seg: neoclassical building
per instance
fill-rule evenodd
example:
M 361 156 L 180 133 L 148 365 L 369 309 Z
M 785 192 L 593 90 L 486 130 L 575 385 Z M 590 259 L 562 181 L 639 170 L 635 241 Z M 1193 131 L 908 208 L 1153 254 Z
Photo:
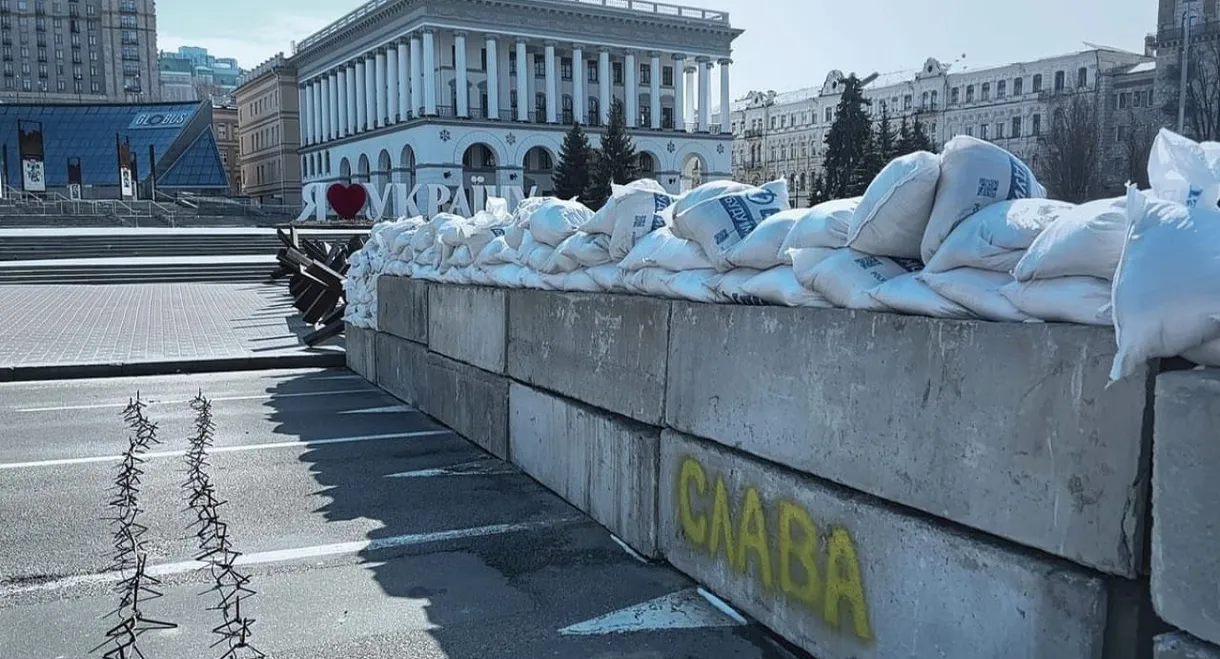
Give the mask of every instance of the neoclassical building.
M 610 0 L 373 0 L 297 44 L 292 60 L 298 74 L 301 114 L 301 153 L 304 182 L 360 181 L 457 186 L 500 185 L 547 192 L 565 131 L 577 120 L 586 126 L 595 147 L 614 99 L 621 100 L 642 168 L 671 190 L 731 175 L 732 130 L 729 117 L 713 123 L 712 76 L 719 76 L 719 107 L 729 106 L 731 43 L 742 31 L 731 27 L 727 13 L 651 2 L 621 3 Z

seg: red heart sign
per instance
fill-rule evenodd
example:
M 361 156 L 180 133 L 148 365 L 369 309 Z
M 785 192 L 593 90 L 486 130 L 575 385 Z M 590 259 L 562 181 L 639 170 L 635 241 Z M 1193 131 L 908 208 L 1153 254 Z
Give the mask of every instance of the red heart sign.
M 365 188 L 359 184 L 353 184 L 347 185 L 335 182 L 328 187 L 326 196 L 328 204 L 343 219 L 353 219 L 365 205 L 367 200 L 367 194 Z

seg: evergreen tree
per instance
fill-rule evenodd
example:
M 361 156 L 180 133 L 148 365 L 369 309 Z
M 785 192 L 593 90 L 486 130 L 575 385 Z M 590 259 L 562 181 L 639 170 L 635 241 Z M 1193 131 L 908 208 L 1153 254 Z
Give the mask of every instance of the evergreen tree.
M 895 150 L 895 157 L 911 153 L 916 150 L 912 145 L 913 133 L 905 115 L 903 116 L 901 122 L 899 130 L 898 139 Z
M 898 155 L 897 137 L 894 132 L 890 116 L 888 111 L 888 107 L 883 106 L 880 123 L 875 134 L 875 145 L 883 163 L 887 163 Z
M 600 209 L 611 196 L 611 183 L 624 184 L 631 182 L 637 177 L 638 159 L 632 140 L 626 129 L 623 104 L 617 98 L 612 104 L 609 122 L 603 132 L 596 166 L 593 169 L 589 184 L 582 201 L 593 210 Z
M 563 199 L 570 199 L 582 196 L 589 186 L 591 175 L 591 167 L 590 156 L 592 149 L 580 123 L 576 122 L 567 133 L 560 150 L 559 161 L 554 170 L 552 180 L 556 196 Z
M 870 120 L 865 107 L 866 102 L 862 94 L 862 85 L 854 74 L 843 80 L 843 90 L 833 123 L 825 139 L 827 146 L 825 161 L 825 189 L 830 198 L 844 198 L 850 196 L 849 191 L 862 159 L 871 131 Z
M 811 207 L 829 200 L 826 190 L 824 177 L 820 173 L 813 177 L 810 183 L 809 196 L 809 201 L 808 203 Z
M 921 151 L 936 152 L 936 148 L 923 123 L 915 119 L 911 133 L 911 141 L 912 151 Z
M 862 196 L 871 182 L 884 166 L 887 161 L 883 157 L 877 134 L 870 130 L 866 137 L 860 159 L 854 171 L 848 187 L 848 196 Z

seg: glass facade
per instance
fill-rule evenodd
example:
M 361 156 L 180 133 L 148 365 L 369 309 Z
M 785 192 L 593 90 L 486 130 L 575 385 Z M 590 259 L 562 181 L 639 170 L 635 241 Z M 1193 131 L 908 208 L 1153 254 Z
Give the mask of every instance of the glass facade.
M 149 174 L 149 146 L 153 148 L 157 162 L 158 184 L 165 187 L 228 190 L 228 183 L 211 128 L 210 107 L 202 103 L 179 104 L 35 105 L 13 104 L 0 105 L 0 144 L 7 155 L 6 181 L 10 184 L 22 180 L 17 138 L 19 121 L 34 121 L 42 124 L 46 180 L 49 187 L 66 187 L 68 180 L 68 159 L 80 159 L 82 182 L 85 186 L 117 186 L 119 182 L 117 141 L 128 143 L 137 163 L 137 173 L 142 182 Z

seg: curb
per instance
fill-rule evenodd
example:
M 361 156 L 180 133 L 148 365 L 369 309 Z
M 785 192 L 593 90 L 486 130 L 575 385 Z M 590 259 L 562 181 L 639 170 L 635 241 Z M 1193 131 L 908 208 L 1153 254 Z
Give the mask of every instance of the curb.
M 346 356 L 344 352 L 329 351 L 316 353 L 162 361 L 144 361 L 124 363 L 104 363 L 0 367 L 0 382 L 11 382 L 164 375 L 194 373 L 209 373 L 298 368 L 329 368 L 346 366 Z

